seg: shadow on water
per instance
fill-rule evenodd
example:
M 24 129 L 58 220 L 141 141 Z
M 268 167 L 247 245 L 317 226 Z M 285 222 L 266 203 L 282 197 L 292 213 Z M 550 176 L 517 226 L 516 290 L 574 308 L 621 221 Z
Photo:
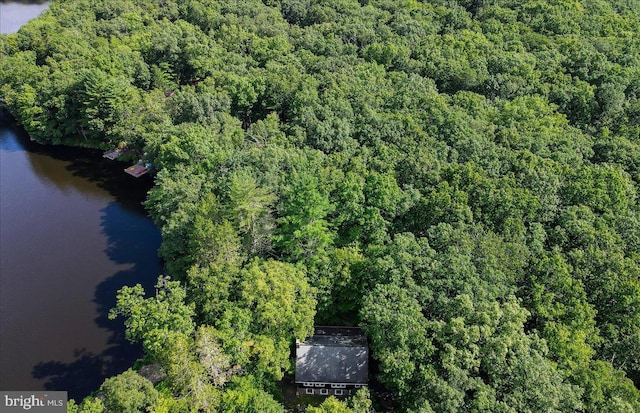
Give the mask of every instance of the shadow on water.
M 69 399 L 81 400 L 95 390 L 100 386 L 105 377 L 105 372 L 113 370 L 111 361 L 106 361 L 107 354 L 102 353 L 98 355 L 89 352 L 85 349 L 78 349 L 74 351 L 74 362 L 70 363 L 64 363 L 57 361 L 42 362 L 37 364 L 34 368 L 32 373 L 34 378 L 47 380 L 44 386 L 46 390 L 67 390 Z
M 117 264 L 127 264 L 132 265 L 129 269 L 120 271 L 98 284 L 93 301 L 97 307 L 98 316 L 95 320 L 99 327 L 112 332 L 109 342 L 110 345 L 122 345 L 126 342 L 124 334 L 124 325 L 122 319 L 108 320 L 108 313 L 116 304 L 117 291 L 125 285 L 131 286 L 141 283 L 148 297 L 153 292 L 155 283 L 162 270 L 162 264 L 157 255 L 157 251 L 160 246 L 161 240 L 159 232 L 149 219 L 135 219 L 131 212 L 121 209 L 117 203 L 111 203 L 103 209 L 102 223 L 103 233 L 107 238 L 108 244 L 106 252 L 110 260 Z M 126 352 L 119 353 L 126 357 Z M 133 364 L 134 358 L 127 366 Z
M 117 272 L 97 285 L 93 301 L 96 305 L 98 315 L 95 320 L 98 327 L 109 332 L 107 348 L 98 355 L 83 349 L 74 350 L 74 361 L 69 363 L 51 361 L 38 363 L 33 370 L 34 378 L 47 380 L 44 385 L 46 390 L 68 390 L 70 398 L 80 400 L 99 388 L 105 378 L 116 375 L 132 366 L 138 358 L 142 356 L 142 349 L 140 345 L 129 343 L 125 338 L 123 319 L 108 320 L 109 310 L 115 306 L 117 291 L 123 286 L 141 283 L 148 295 L 152 292 L 155 281 L 163 269 L 156 252 L 160 245 L 161 239 L 158 231 L 150 220 L 133 216 L 135 213 L 122 208 L 114 201 L 102 210 L 101 224 L 103 233 L 109 241 L 106 252 L 110 260 L 117 264 L 129 264 L 130 268 Z
M 30 156 L 29 160 L 36 174 L 63 191 L 71 189 L 85 193 L 106 190 L 115 200 L 101 210 L 101 233 L 107 240 L 106 255 L 113 264 L 128 267 L 106 278 L 96 286 L 93 301 L 96 307 L 97 316 L 94 321 L 99 328 L 107 331 L 109 336 L 104 350 L 96 354 L 84 348 L 75 349 L 72 362 L 43 361 L 36 364 L 31 371 L 35 379 L 44 380 L 44 389 L 49 390 L 68 390 L 70 398 L 80 400 L 99 388 L 105 378 L 118 374 L 130 367 L 142 354 L 141 346 L 129 343 L 125 338 L 123 319 L 108 320 L 108 311 L 115 306 L 117 292 L 122 286 L 140 283 L 148 294 L 152 293 L 156 279 L 162 272 L 162 264 L 157 254 L 161 241 L 160 233 L 151 220 L 147 218 L 142 203 L 153 182 L 151 177 L 134 178 L 124 173 L 123 169 L 129 165 L 121 162 L 104 159 L 101 151 L 81 148 L 41 145 L 31 141 L 24 131 L 14 126 L 12 130 L 18 138 L 18 144 L 2 140 L 2 150 L 9 151 L 25 150 L 31 154 L 47 156 Z M 47 157 L 68 163 L 65 168 L 75 176 L 84 179 L 70 180 L 59 174 L 48 173 Z
M 0 140 L 0 150 L 12 152 L 25 151 L 31 154 L 40 156 L 30 156 L 29 161 L 34 172 L 37 176 L 45 179 L 64 192 L 70 188 L 85 193 L 99 193 L 100 189 L 105 190 L 121 205 L 134 211 L 145 214 L 143 204 L 147 193 L 153 185 L 153 179 L 149 174 L 136 178 L 124 173 L 124 169 L 130 166 L 130 162 L 113 161 L 102 157 L 102 150 L 72 147 L 60 145 L 43 145 L 31 140 L 27 133 L 19 126 L 7 111 L 0 109 L 0 126 L 9 129 L 12 134 L 16 136 L 18 140 L 4 139 Z M 75 176 L 83 180 L 71 180 L 65 175 L 51 173 L 49 159 L 59 160 L 68 164 L 64 167 Z M 95 185 L 86 185 L 87 181 Z

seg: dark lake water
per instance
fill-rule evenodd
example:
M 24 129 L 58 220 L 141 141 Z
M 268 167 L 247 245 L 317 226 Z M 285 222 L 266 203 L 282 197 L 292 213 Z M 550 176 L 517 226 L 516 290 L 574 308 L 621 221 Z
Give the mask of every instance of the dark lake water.
M 0 112 L 0 390 L 67 390 L 70 397 L 78 399 L 97 389 L 105 378 L 127 369 L 141 356 L 141 348 L 125 341 L 122 320 L 109 321 L 106 314 L 114 306 L 117 290 L 123 286 L 142 283 L 149 292 L 163 268 L 156 254 L 162 239 L 141 205 L 152 183 L 151 177 L 133 178 L 122 171 L 128 164 L 103 159 L 99 151 L 37 145 L 32 142 L 6 113 Z M 2 23 L 7 20 L 6 4 L 1 4 Z
M 127 369 L 142 354 L 139 347 L 128 344 L 124 338 L 122 322 L 107 320 L 107 312 L 114 306 L 117 290 L 124 285 L 143 284 L 148 291 L 163 268 L 156 254 L 161 241 L 160 233 L 140 206 L 152 181 L 147 177 L 133 178 L 123 172 L 124 164 L 103 159 L 100 152 L 34 144 L 17 128 L 9 117 L 0 117 L 0 389 L 5 390 L 40 389 L 69 391 L 72 397 L 82 397 L 98 387 L 104 378 Z

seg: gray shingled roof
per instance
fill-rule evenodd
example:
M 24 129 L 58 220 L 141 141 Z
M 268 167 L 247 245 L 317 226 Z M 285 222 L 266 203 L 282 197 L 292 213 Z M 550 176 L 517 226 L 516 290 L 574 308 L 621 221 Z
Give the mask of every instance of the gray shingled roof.
M 368 349 L 366 338 L 360 329 L 354 328 L 316 327 L 315 332 L 316 334 L 304 342 L 296 344 L 296 367 L 295 382 L 313 382 L 359 384 L 366 384 L 368 380 Z

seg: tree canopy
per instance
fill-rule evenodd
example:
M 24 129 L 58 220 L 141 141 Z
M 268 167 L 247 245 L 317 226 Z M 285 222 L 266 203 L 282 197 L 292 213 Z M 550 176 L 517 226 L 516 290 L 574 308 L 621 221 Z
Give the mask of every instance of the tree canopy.
M 154 386 L 129 371 L 103 384 L 104 399 L 88 399 L 71 411 L 248 412 L 283 410 L 275 382 L 291 371 L 290 345 L 310 334 L 314 323 L 362 325 L 369 341 L 377 379 L 391 392 L 399 410 L 410 412 L 529 412 L 548 411 L 621 412 L 640 411 L 640 25 L 640 3 L 636 0 L 521 1 L 261 0 L 225 1 L 183 0 L 53 0 L 50 9 L 14 34 L 0 36 L 0 100 L 35 140 L 48 143 L 124 149 L 154 165 L 155 182 L 145 205 L 164 236 L 160 252 L 170 279 L 160 278 L 154 295 L 146 296 L 141 286 L 123 287 L 111 316 L 124 316 L 128 339 L 143 342 L 149 362 L 159 363 L 166 377 Z M 375 408 L 364 391 L 351 404 L 332 399 L 309 411 L 364 412 Z

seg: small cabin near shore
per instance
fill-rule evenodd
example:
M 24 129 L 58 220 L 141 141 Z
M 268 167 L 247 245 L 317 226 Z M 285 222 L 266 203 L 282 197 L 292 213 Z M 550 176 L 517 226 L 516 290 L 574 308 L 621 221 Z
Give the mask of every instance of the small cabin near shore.
M 295 393 L 299 396 L 327 396 L 346 397 L 354 394 L 357 389 L 368 386 L 368 361 L 369 355 L 367 339 L 362 330 L 356 327 L 315 327 L 313 336 L 302 342 L 296 340 L 296 362 L 295 381 L 297 388 Z

